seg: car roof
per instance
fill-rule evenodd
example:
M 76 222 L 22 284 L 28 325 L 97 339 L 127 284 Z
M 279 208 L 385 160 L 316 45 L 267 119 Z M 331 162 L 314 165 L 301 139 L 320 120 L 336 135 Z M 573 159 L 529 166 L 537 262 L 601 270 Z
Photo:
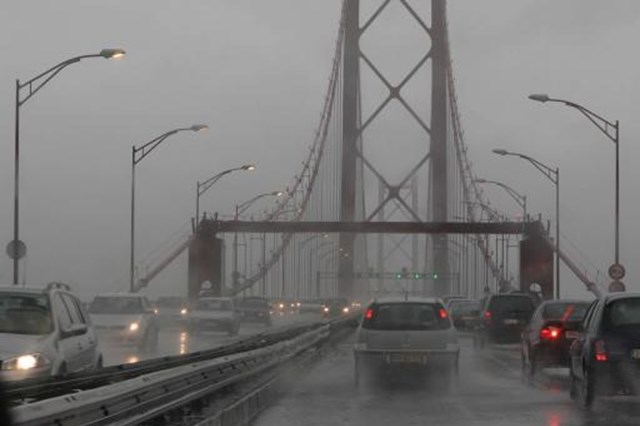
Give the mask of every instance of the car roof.
M 604 297 L 607 303 L 611 302 L 611 301 L 630 298 L 636 298 L 640 297 L 640 292 L 619 292 L 617 293 L 610 293 L 605 295 Z
M 589 304 L 593 302 L 589 300 L 577 299 L 558 299 L 556 300 L 546 300 L 542 302 L 540 306 L 543 306 L 555 304 L 568 304 L 566 303 L 575 304 Z
M 198 300 L 216 300 L 231 301 L 234 299 L 230 297 L 200 297 L 202 298 L 198 298 Z
M 379 304 L 388 303 L 441 303 L 443 302 L 437 298 L 432 298 L 412 296 L 404 297 L 406 296 L 386 296 L 384 297 L 373 299 L 373 303 Z
M 2 285 L 4 286 L 0 286 L 0 292 L 24 293 L 40 294 L 47 293 L 47 289 L 43 287 L 43 288 L 32 287 L 12 286 L 6 286 Z

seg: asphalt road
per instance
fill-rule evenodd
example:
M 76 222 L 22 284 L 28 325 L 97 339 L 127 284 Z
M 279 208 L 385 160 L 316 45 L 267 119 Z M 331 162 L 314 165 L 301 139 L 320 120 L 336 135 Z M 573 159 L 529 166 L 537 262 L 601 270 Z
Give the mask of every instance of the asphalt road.
M 356 389 L 353 378 L 352 342 L 346 342 L 340 345 L 335 352 L 320 363 L 307 375 L 294 384 L 290 392 L 256 421 L 254 426 L 319 425 L 360 425 L 364 426 L 413 425 L 477 425 L 498 426 L 543 425 L 547 426 L 586 425 L 627 426 L 640 424 L 640 397 L 620 397 L 599 399 L 591 410 L 580 409 L 570 398 L 568 392 L 568 371 L 564 369 L 545 369 L 534 383 L 524 383 L 520 374 L 520 359 L 517 345 L 494 346 L 478 351 L 474 350 L 470 339 L 463 338 L 459 379 L 453 389 L 447 390 L 435 379 L 400 381 L 372 384 Z
M 225 345 L 236 338 L 249 336 L 269 329 L 262 324 L 242 323 L 238 337 L 229 337 L 226 332 L 201 332 L 193 334 L 176 327 L 170 327 L 162 328 L 159 334 L 157 350 L 153 353 L 143 354 L 139 352 L 135 346 L 116 345 L 103 342 L 102 349 L 105 366 L 137 362 L 141 360 L 163 356 L 184 354 L 212 348 Z M 286 315 L 274 317 L 272 328 L 296 323 L 311 322 L 320 320 L 320 315 Z

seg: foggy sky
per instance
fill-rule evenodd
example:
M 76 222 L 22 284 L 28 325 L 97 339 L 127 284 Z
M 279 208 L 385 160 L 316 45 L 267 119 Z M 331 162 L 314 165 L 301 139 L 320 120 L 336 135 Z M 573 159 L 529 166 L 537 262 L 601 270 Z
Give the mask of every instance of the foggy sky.
M 12 239 L 14 78 L 27 79 L 64 59 L 108 47 L 123 47 L 128 53 L 122 61 L 91 59 L 72 65 L 21 108 L 22 127 L 21 237 L 28 245 L 27 281 L 35 284 L 56 280 L 70 281 L 84 297 L 99 291 L 117 291 L 128 271 L 130 145 L 141 144 L 174 127 L 206 122 L 212 129 L 204 134 L 183 133 L 171 138 L 137 167 L 137 235 L 139 259 L 187 223 L 194 211 L 195 182 L 227 168 L 256 161 L 256 173 L 237 174 L 220 183 L 202 198 L 202 210 L 231 213 L 234 205 L 258 193 L 285 188 L 300 167 L 318 120 L 329 75 L 340 10 L 340 0 L 235 0 L 103 2 L 71 1 L 47 2 L 33 1 L 6 1 L 0 19 L 0 47 L 3 51 L 0 84 L 0 181 L 0 246 Z M 496 157 L 489 150 L 499 147 L 522 152 L 561 169 L 562 230 L 604 273 L 613 256 L 613 145 L 582 116 L 558 105 L 542 105 L 525 100 L 529 93 L 546 93 L 578 102 L 609 118 L 621 120 L 622 240 L 621 257 L 628 269 L 627 287 L 639 289 L 635 282 L 640 276 L 634 265 L 640 231 L 633 221 L 640 211 L 634 188 L 640 174 L 634 167 L 640 151 L 635 141 L 640 130 L 634 119 L 637 82 L 640 3 L 632 0 L 601 1 L 597 0 L 450 0 L 448 14 L 456 86 L 469 151 L 478 177 L 504 181 L 529 196 L 529 210 L 553 218 L 554 189 L 538 171 L 514 159 Z M 187 268 L 181 261 L 154 282 L 151 294 L 184 292 Z M 494 204 L 514 214 L 518 209 L 501 192 L 486 188 Z M 563 283 L 571 294 L 584 295 L 583 286 L 563 270 Z M 0 281 L 11 283 L 11 263 L 0 255 Z M 393 24 L 386 28 L 392 38 Z

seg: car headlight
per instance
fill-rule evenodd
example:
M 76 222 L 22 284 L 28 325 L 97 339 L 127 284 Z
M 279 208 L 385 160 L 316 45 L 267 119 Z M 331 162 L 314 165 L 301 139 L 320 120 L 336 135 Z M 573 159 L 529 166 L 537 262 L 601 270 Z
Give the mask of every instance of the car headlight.
M 329 308 L 328 307 L 324 307 L 323 310 L 325 313 L 329 312 Z
M 130 323 L 128 328 L 130 332 L 134 332 L 138 331 L 140 326 L 138 322 L 134 322 Z
M 344 314 L 345 312 L 345 314 L 349 313 L 349 309 L 348 307 L 344 307 L 342 310 Z
M 7 359 L 2 361 L 2 370 L 30 370 L 34 368 L 43 367 L 49 364 L 49 360 L 40 354 L 36 353 L 34 354 L 27 354 Z
M 284 305 L 285 304 L 281 303 L 277 306 L 279 306 L 279 309 L 284 309 Z
M 181 315 L 187 315 L 188 311 L 186 308 L 182 308 L 180 312 Z

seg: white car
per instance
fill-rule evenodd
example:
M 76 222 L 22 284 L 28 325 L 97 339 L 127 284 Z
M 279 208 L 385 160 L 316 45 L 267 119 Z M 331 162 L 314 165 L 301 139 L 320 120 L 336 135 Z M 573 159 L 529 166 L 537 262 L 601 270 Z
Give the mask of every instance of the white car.
M 202 331 L 206 330 L 219 331 L 226 331 L 230 337 L 237 335 L 240 327 L 241 317 L 241 313 L 235 303 L 234 298 L 222 297 L 217 298 L 213 297 L 205 297 L 197 300 L 191 305 L 190 313 L 191 329 L 194 331 Z
M 376 299 L 368 305 L 357 331 L 354 349 L 355 363 L 355 382 L 358 386 L 362 379 L 374 375 L 396 374 L 405 372 L 413 376 L 431 373 L 445 374 L 447 386 L 457 372 L 459 359 L 459 348 L 457 334 L 441 300 L 430 298 L 404 297 Z
M 52 283 L 44 289 L 12 286 L 8 287 L 0 287 L 0 380 L 17 380 L 29 377 L 58 376 L 101 368 L 103 361 L 97 338 L 89 317 L 82 304 L 66 284 Z
M 136 345 L 141 352 L 152 352 L 156 350 L 159 330 L 155 311 L 145 296 L 131 293 L 97 295 L 88 309 L 98 334 L 103 341 L 126 345 Z

